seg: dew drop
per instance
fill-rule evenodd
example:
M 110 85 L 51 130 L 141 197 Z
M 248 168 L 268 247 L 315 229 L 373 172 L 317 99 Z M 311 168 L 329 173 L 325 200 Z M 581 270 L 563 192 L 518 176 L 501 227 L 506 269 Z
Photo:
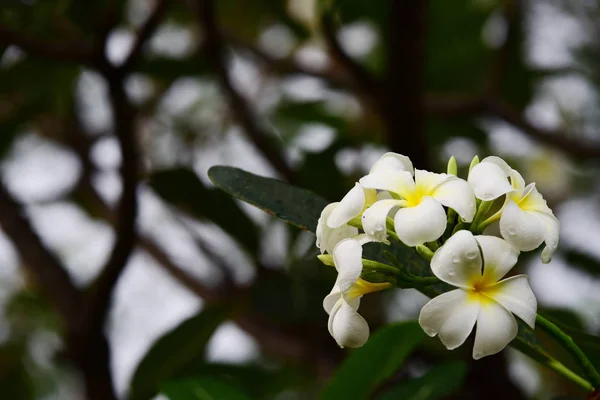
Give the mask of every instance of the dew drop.
M 475 259 L 477 256 L 477 252 L 475 251 L 470 251 L 468 252 L 467 252 L 465 256 L 467 256 L 465 257 L 471 260 Z
M 460 258 L 458 256 L 454 256 L 453 259 L 453 263 L 457 264 L 458 262 L 459 264 Z
M 482 355 L 479 353 L 474 353 L 473 357 L 475 358 L 473 359 L 478 359 L 482 358 Z
M 516 229 L 514 227 L 510 227 L 509 229 L 508 227 L 508 231 L 509 235 L 515 235 L 516 233 Z
M 454 276 L 455 275 L 455 271 L 452 269 L 451 268 L 448 272 L 449 277 L 450 276 Z

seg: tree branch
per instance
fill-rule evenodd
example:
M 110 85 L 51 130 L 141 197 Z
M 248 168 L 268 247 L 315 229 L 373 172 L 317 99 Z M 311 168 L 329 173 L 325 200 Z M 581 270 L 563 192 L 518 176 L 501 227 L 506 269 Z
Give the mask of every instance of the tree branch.
M 90 294 L 87 313 L 89 319 L 87 328 L 92 330 L 101 329 L 109 310 L 113 289 L 133 250 L 137 237 L 135 224 L 138 210 L 137 199 L 138 167 L 140 163 L 135 135 L 134 118 L 135 112 L 127 97 L 123 87 L 123 77 L 118 70 L 108 67 L 102 71 L 108 83 L 116 134 L 122 157 L 122 164 L 120 170 L 122 185 L 122 193 L 117 212 L 116 235 L 115 243 L 108 261 L 93 286 Z
M 23 208 L 12 196 L 4 185 L 0 183 L 0 225 L 13 242 L 24 262 L 25 267 L 32 272 L 41 288 L 48 296 L 65 322 L 67 328 L 76 323 L 79 313 L 82 296 L 81 292 L 76 288 L 71 278 L 58 259 L 44 244 L 36 233 L 27 217 Z
M 212 65 L 218 81 L 226 94 L 231 109 L 248 136 L 262 154 L 287 181 L 293 184 L 296 180 L 295 172 L 290 168 L 278 149 L 270 142 L 270 135 L 257 122 L 245 99 L 236 90 L 229 75 L 225 51 L 226 47 L 215 21 L 214 3 L 210 0 L 198 0 L 198 17 L 205 29 L 205 48 L 207 56 Z
M 325 40 L 334 58 L 348 73 L 353 83 L 364 95 L 368 96 L 373 104 L 378 106 L 382 105 L 383 95 L 382 84 L 358 63 L 347 54 L 338 40 L 332 15 L 329 13 L 325 13 L 321 20 Z
M 5 46 L 12 45 L 16 46 L 31 56 L 61 62 L 67 62 L 81 64 L 88 66 L 92 66 L 92 48 L 81 43 L 74 42 L 66 43 L 61 41 L 41 39 L 24 32 L 19 32 L 7 26 L 0 25 L 0 46 Z
M 135 63 L 138 59 L 142 51 L 144 46 L 148 40 L 155 32 L 161 19 L 167 10 L 170 3 L 166 0 L 159 0 L 157 5 L 152 13 L 141 27 L 139 31 L 135 42 L 129 55 L 120 68 L 121 72 L 124 74 L 131 70 Z
M 388 131 L 388 141 L 392 150 L 409 156 L 417 168 L 427 168 L 429 164 L 429 152 L 426 136 L 425 115 L 423 107 L 424 99 L 424 77 L 426 53 L 425 49 L 427 0 L 417 1 L 392 0 L 389 23 L 390 30 L 387 69 L 385 87 L 386 92 L 385 119 Z

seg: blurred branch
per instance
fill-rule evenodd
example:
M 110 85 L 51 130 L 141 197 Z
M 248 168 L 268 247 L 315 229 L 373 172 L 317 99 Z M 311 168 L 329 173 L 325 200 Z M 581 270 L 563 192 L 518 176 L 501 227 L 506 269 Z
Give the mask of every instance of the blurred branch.
M 82 295 L 75 286 L 71 278 L 58 259 L 44 244 L 35 231 L 25 214 L 25 210 L 12 196 L 4 185 L 0 183 L 0 224 L 2 228 L 11 239 L 22 259 L 26 268 L 35 276 L 36 281 L 54 304 L 67 326 L 71 326 L 76 323 L 79 313 L 79 308 Z
M 386 91 L 385 102 L 385 119 L 388 131 L 388 141 L 392 151 L 398 152 L 409 156 L 417 168 L 427 168 L 429 164 L 429 150 L 427 144 L 425 125 L 425 113 L 423 108 L 424 96 L 424 78 L 426 49 L 427 9 L 428 1 L 414 1 L 392 0 L 388 25 L 390 30 L 387 69 L 384 87 Z
M 381 105 L 382 97 L 382 84 L 358 63 L 349 56 L 343 48 L 337 37 L 335 26 L 331 13 L 325 13 L 321 20 L 325 40 L 334 58 L 350 75 L 355 86 L 359 88 L 361 92 L 367 95 L 375 105 Z
M 92 65 L 92 48 L 78 42 L 72 42 L 68 43 L 55 40 L 47 40 L 36 37 L 24 32 L 19 32 L 7 26 L 0 25 L 0 46 L 14 45 L 33 57 L 37 57 L 60 62 L 69 62 L 82 64 L 88 66 Z
M 138 33 L 130 53 L 126 60 L 123 63 L 120 68 L 123 73 L 129 72 L 137 60 L 141 53 L 145 44 L 155 32 L 161 19 L 167 10 L 170 3 L 166 0 L 159 0 L 155 7 L 154 11 L 152 13 L 141 27 Z
M 278 149 L 270 143 L 270 135 L 258 123 L 244 98 L 235 88 L 229 74 L 226 55 L 226 47 L 223 39 L 216 24 L 214 5 L 211 0 L 198 0 L 198 17 L 205 30 L 205 46 L 206 54 L 214 69 L 217 78 L 227 97 L 232 111 L 250 139 L 263 155 L 288 182 L 295 183 L 296 179 L 295 172 L 290 168 Z
M 117 212 L 118 216 L 116 226 L 116 239 L 110 257 L 93 286 L 90 294 L 87 314 L 90 319 L 88 329 L 94 330 L 101 329 L 109 310 L 113 289 L 131 254 L 134 248 L 137 236 L 135 224 L 138 210 L 137 201 L 137 188 L 139 159 L 134 126 L 135 111 L 129 101 L 123 87 L 123 75 L 115 69 L 109 67 L 102 70 L 108 84 L 112 110 L 115 124 L 115 131 L 119 145 L 122 158 L 122 164 L 120 170 L 122 185 L 122 193 Z

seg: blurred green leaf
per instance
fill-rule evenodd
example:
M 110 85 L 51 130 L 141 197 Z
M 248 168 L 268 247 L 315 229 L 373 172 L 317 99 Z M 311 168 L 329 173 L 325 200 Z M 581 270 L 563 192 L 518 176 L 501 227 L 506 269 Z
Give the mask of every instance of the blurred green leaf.
M 170 381 L 161 385 L 161 392 L 167 396 L 171 400 L 215 400 L 219 399 L 236 400 L 248 400 L 249 398 L 238 388 L 231 384 L 231 382 L 226 382 L 212 378 L 188 378 L 180 380 Z
M 160 197 L 196 218 L 203 220 L 211 220 L 231 235 L 250 252 L 254 255 L 257 250 L 259 237 L 256 227 L 252 221 L 240 208 L 233 199 L 217 189 L 207 189 L 193 171 L 185 168 L 177 168 L 153 173 L 150 179 L 150 185 Z
M 253 205 L 274 216 L 286 222 L 308 231 L 315 232 L 318 219 L 323 208 L 328 204 L 326 200 L 310 191 L 293 186 L 276 179 L 262 177 L 236 168 L 224 166 L 214 166 L 208 170 L 208 176 L 215 185 L 232 196 Z
M 565 251 L 565 255 L 566 261 L 570 264 L 587 272 L 595 274 L 600 274 L 600 261 L 595 257 L 591 255 L 578 250 L 573 249 L 569 249 Z
M 422 377 L 403 382 L 388 390 L 378 397 L 379 400 L 392 400 L 396 399 L 409 400 L 433 400 L 442 399 L 454 393 L 461 387 L 467 371 L 467 363 L 460 361 L 456 362 L 450 362 L 435 366 Z
M 24 400 L 33 400 L 35 397 L 34 383 L 25 366 L 23 360 L 26 356 L 24 346 L 12 344 L 5 344 L 0 347 L 0 393 L 2 398 Z
M 138 365 L 131 381 L 129 397 L 130 400 L 144 400 L 152 398 L 157 392 L 161 383 L 176 377 L 193 363 L 203 359 L 206 345 L 216 328 L 224 321 L 227 316 L 226 309 L 216 308 L 206 308 L 197 315 L 186 320 L 156 341 Z
M 390 324 L 380 329 L 372 335 L 367 343 L 362 347 L 353 351 L 345 360 L 330 382 L 321 394 L 321 398 L 325 400 L 331 399 L 358 398 L 366 398 L 379 385 L 394 375 L 402 365 L 411 352 L 421 343 L 425 336 L 418 323 L 413 321 Z

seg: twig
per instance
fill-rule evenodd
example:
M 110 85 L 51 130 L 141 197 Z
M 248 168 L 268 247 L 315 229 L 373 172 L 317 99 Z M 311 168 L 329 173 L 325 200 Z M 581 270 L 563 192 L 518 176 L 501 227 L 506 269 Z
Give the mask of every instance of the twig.
M 24 32 L 19 32 L 7 26 L 0 25 L 0 45 L 5 46 L 12 45 L 16 46 L 31 56 L 47 59 L 59 62 L 68 62 L 82 64 L 88 66 L 92 66 L 92 48 L 82 43 L 76 42 L 66 42 L 54 40 L 46 40 L 36 37 Z
M 148 40 L 155 32 L 159 23 L 167 9 L 170 3 L 166 0 L 159 0 L 154 10 L 139 30 L 136 40 L 128 57 L 123 63 L 120 68 L 123 74 L 124 73 L 128 72 L 133 66 L 138 59 L 142 51 L 144 46 Z
M 297 180 L 295 173 L 288 165 L 277 148 L 273 146 L 269 140 L 269 135 L 257 122 L 246 101 L 234 87 L 228 72 L 225 52 L 226 48 L 222 37 L 216 24 L 214 6 L 212 0 L 198 0 L 198 16 L 205 30 L 205 48 L 207 56 L 212 65 L 217 78 L 227 97 L 232 111 L 250 139 L 265 157 L 288 182 L 293 183 Z
M 426 26 L 428 1 L 414 1 L 392 0 L 389 21 L 389 39 L 388 60 L 385 86 L 386 94 L 385 117 L 388 133 L 388 141 L 392 150 L 409 156 L 417 168 L 427 168 L 429 164 L 429 150 L 427 144 L 425 128 L 424 97 L 425 46 Z

